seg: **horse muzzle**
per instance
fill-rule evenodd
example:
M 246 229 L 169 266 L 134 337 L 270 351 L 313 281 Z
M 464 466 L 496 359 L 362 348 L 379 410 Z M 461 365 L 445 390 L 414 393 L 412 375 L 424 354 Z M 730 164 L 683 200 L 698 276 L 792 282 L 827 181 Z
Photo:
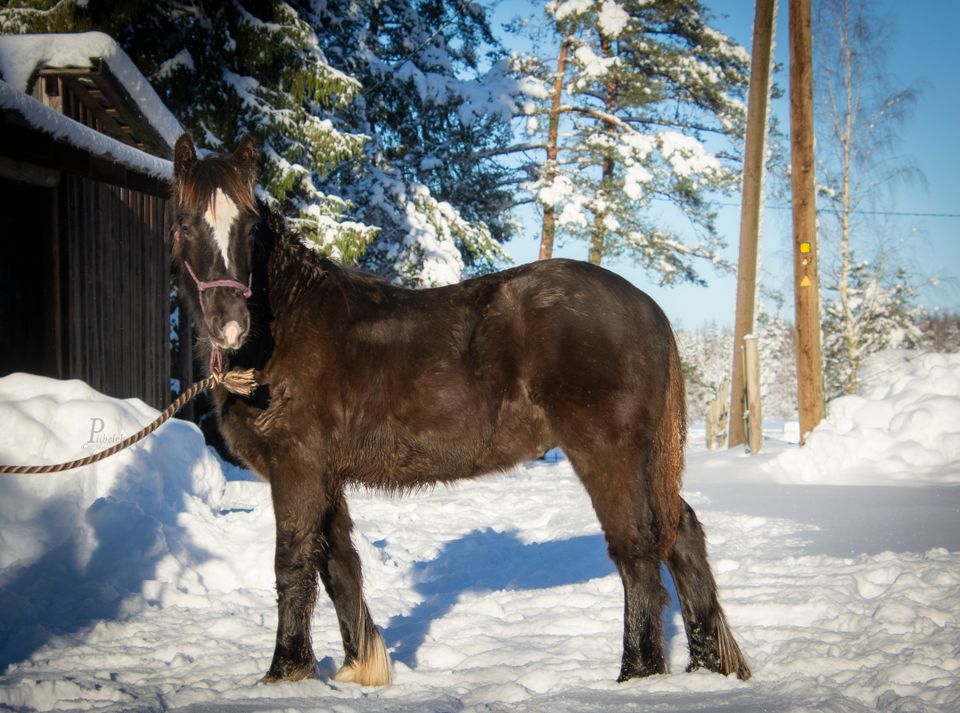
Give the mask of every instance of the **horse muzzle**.
M 232 319 L 216 324 L 207 324 L 209 338 L 214 346 L 225 351 L 235 351 L 241 347 L 249 333 L 249 317 L 237 319 Z
M 229 349 L 233 350 L 239 348 L 242 343 L 247 331 L 235 320 L 231 320 L 224 325 L 221 331 L 221 339 L 215 340 L 217 346 L 222 349 Z

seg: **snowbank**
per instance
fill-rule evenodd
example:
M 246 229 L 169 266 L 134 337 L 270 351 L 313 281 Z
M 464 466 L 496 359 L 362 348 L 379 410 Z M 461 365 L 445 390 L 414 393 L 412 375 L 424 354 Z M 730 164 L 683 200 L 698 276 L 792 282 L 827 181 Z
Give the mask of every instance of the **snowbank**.
M 58 474 L 0 475 L 0 661 L 8 662 L 27 652 L 49 630 L 70 629 L 83 622 L 131 613 L 154 604 L 170 605 L 240 586 L 272 587 L 272 576 L 259 579 L 241 566 L 233 571 L 219 558 L 210 558 L 196 535 L 247 483 L 225 481 L 225 471 L 236 477 L 238 471 L 223 463 L 205 444 L 197 427 L 174 419 L 135 446 L 97 464 Z M 8 464 L 42 464 L 66 461 L 106 448 L 152 421 L 159 413 L 137 399 L 108 399 L 80 381 L 61 381 L 17 373 L 0 380 L 0 462 Z
M 829 404 L 827 417 L 808 437 L 804 448 L 786 450 L 766 464 L 766 471 L 775 482 L 877 485 L 916 485 L 928 483 L 960 483 L 960 354 L 923 354 L 900 351 L 878 353 L 868 361 L 861 371 L 862 394 L 838 398 Z

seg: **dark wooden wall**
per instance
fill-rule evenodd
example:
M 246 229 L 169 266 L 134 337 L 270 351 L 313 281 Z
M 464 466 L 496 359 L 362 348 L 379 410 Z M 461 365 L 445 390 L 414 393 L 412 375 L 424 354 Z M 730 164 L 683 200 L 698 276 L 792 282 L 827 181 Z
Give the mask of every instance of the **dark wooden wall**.
M 160 409 L 170 402 L 172 372 L 187 387 L 192 381 L 192 362 L 189 346 L 171 364 L 169 255 L 164 240 L 169 225 L 168 184 L 164 180 L 46 134 L 12 110 L 0 110 L 0 238 L 7 260 L 0 268 L 0 376 L 18 370 L 60 378 L 80 378 L 102 392 L 115 397 L 138 397 Z M 157 156 L 168 156 L 171 152 L 103 62 L 94 60 L 89 68 L 41 69 L 30 93 L 48 107 L 106 135 Z M 189 345 L 189 329 L 185 329 L 185 342 Z
M 80 378 L 102 392 L 115 397 L 138 397 L 155 407 L 164 408 L 170 399 L 170 273 L 168 253 L 164 240 L 168 224 L 168 203 L 164 198 L 75 175 L 62 174 L 56 186 L 48 188 L 0 180 L 0 237 L 10 251 L 0 272 L 0 315 L 4 336 L 0 354 L 0 376 L 17 370 L 60 378 Z
M 170 399 L 169 262 L 164 242 L 167 225 L 165 199 L 69 174 L 61 184 L 62 305 L 65 374 L 80 377 L 102 392 L 115 396 L 136 396 L 161 409 Z
M 0 375 L 23 370 L 56 377 L 60 372 L 58 339 L 55 324 L 55 285 L 50 280 L 55 268 L 57 224 L 57 189 L 0 179 L 0 243 L 3 247 L 3 258 L 0 262 L 0 362 Z

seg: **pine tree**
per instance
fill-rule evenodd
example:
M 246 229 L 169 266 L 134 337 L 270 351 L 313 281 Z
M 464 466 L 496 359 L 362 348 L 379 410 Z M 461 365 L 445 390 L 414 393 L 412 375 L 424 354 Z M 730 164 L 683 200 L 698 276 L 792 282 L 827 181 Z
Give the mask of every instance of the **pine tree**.
M 694 257 L 716 262 L 721 242 L 715 229 L 709 194 L 736 186 L 737 140 L 743 130 L 748 54 L 706 23 L 700 2 L 674 0 L 652 3 L 635 0 L 553 0 L 546 5 L 561 43 L 570 45 L 569 72 L 564 86 L 566 101 L 557 110 L 565 116 L 556 165 L 544 171 L 531 187 L 541 205 L 553 208 L 559 233 L 586 240 L 593 263 L 625 254 L 666 283 L 686 280 L 699 283 Z M 691 242 L 651 216 L 652 200 L 666 200 L 692 223 L 696 234 Z
M 357 206 L 359 218 L 381 230 L 364 259 L 364 265 L 408 284 L 437 284 L 458 278 L 461 274 L 488 271 L 505 260 L 500 246 L 517 228 L 509 213 L 513 200 L 509 170 L 494 161 L 497 151 L 510 141 L 510 124 L 520 88 L 491 33 L 483 6 L 446 0 L 331 0 L 325 3 L 311 3 L 305 12 L 319 32 L 326 57 L 361 82 L 364 88 L 358 99 L 338 115 L 346 126 L 369 137 L 364 163 L 353 163 L 333 176 Z

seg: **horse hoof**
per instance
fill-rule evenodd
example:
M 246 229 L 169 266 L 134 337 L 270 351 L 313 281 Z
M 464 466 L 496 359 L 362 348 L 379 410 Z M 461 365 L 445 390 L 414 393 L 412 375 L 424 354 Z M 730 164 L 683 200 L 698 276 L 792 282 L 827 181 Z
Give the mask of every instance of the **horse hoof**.
M 269 672 L 259 679 L 258 684 L 270 684 L 301 681 L 310 678 L 317 678 L 315 666 L 303 667 L 280 673 Z
M 664 662 L 660 662 L 656 664 L 647 666 L 639 665 L 623 665 L 617 679 L 617 683 L 622 683 L 635 678 L 645 678 L 653 675 L 666 674 L 667 670 Z

